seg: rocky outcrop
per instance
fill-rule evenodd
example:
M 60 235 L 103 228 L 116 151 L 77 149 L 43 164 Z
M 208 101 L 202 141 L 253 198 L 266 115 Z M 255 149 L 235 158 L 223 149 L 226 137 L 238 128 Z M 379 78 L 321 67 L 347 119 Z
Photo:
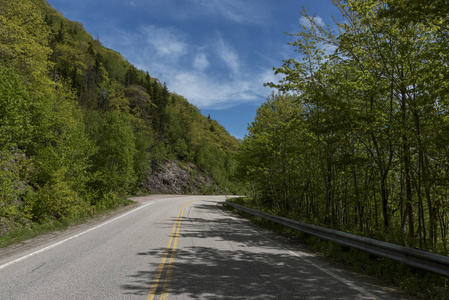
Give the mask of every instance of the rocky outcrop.
M 142 185 L 143 190 L 153 193 L 162 194 L 202 194 L 209 190 L 213 184 L 212 179 L 201 174 L 197 171 L 194 164 L 189 163 L 181 167 L 180 163 L 177 161 L 173 161 L 165 160 L 164 162 L 156 166 Z

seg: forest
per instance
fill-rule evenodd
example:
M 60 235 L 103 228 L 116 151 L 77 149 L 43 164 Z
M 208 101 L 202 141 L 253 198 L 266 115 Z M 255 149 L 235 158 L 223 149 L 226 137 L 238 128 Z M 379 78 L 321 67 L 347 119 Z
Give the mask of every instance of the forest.
M 260 107 L 238 154 L 238 176 L 249 179 L 254 205 L 302 221 L 447 255 L 449 222 L 449 64 L 448 6 L 446 1 L 379 0 L 333 1 L 342 15 L 342 19 L 335 18 L 334 24 L 323 26 L 304 10 L 302 14 L 311 24 L 300 28 L 300 33 L 289 34 L 296 40 L 290 44 L 296 50 L 296 57 L 285 59 L 282 66 L 274 68 L 275 73 L 283 76 L 282 81 L 266 84 L 277 90 Z
M 169 91 L 167 85 L 148 73 L 137 69 L 118 53 L 105 47 L 84 30 L 82 24 L 67 20 L 44 0 L 0 0 L 0 236 L 15 229 L 83 217 L 119 205 L 127 195 L 152 192 L 141 188 L 145 178 L 165 160 L 176 161 L 179 165 L 188 164 L 196 166 L 191 172 L 207 176 L 212 183 L 202 188 L 202 193 L 237 193 L 241 187 L 231 179 L 236 165 L 235 155 L 240 143 L 214 120 L 202 115 L 199 109 L 192 105 L 183 97 Z

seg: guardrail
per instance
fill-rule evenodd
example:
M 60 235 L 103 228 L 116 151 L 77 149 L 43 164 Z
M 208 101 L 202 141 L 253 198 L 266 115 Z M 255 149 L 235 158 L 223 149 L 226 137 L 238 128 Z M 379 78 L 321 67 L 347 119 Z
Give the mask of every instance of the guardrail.
M 299 231 L 316 236 L 322 239 L 328 240 L 344 246 L 365 251 L 376 256 L 385 257 L 413 267 L 421 269 L 449 277 L 449 257 L 431 253 L 426 251 L 420 250 L 413 248 L 401 246 L 369 238 L 359 236 L 318 226 L 308 224 L 277 216 L 238 205 L 229 201 L 225 201 L 226 204 L 237 209 L 252 215 L 263 218 Z

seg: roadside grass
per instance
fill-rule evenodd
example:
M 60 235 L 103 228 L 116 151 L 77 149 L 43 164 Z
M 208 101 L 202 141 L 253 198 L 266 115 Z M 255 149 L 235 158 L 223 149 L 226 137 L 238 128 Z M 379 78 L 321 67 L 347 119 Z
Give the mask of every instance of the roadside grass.
M 136 203 L 125 198 L 120 198 L 115 205 L 106 208 L 102 207 L 96 207 L 94 213 L 81 216 L 76 218 L 68 219 L 53 220 L 47 223 L 43 223 L 33 222 L 25 226 L 23 225 L 18 225 L 14 227 L 8 232 L 0 236 L 0 248 L 4 248 L 13 244 L 51 232 L 65 230 L 69 227 L 81 224 L 93 219 L 106 215 L 122 207 Z
M 225 205 L 227 209 L 249 220 L 253 223 L 286 238 L 293 244 L 301 244 L 308 250 L 322 255 L 329 258 L 340 267 L 362 274 L 378 278 L 380 281 L 388 286 L 393 286 L 419 299 L 449 299 L 449 278 L 408 266 L 386 258 L 375 256 L 360 250 L 344 247 L 332 242 L 324 240 L 308 234 L 297 231 L 277 223 L 254 216 Z M 253 202 L 246 198 L 233 198 L 231 202 L 254 209 L 261 209 L 253 206 Z
M 19 226 L 10 230 L 9 232 L 0 236 L 0 248 L 6 247 L 19 242 L 47 233 L 54 231 L 63 230 L 67 229 L 71 222 L 63 220 L 65 221 L 57 221 L 50 223 L 38 224 L 40 223 L 32 223 L 27 226 Z

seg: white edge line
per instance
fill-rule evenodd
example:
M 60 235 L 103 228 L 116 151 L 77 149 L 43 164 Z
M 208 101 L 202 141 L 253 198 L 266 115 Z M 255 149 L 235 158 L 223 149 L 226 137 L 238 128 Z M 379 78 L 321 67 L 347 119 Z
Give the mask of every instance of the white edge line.
M 331 271 L 326 269 L 306 258 L 307 254 L 303 255 L 300 255 L 293 251 L 281 245 L 282 249 L 283 248 L 291 254 L 302 259 L 309 264 L 322 271 L 332 277 L 345 284 L 351 288 L 363 294 L 371 299 L 374 299 L 379 300 L 382 299 L 363 288 L 344 278 L 338 275 Z M 230 218 L 236 221 L 241 223 L 242 221 L 232 216 L 230 216 Z M 270 238 L 266 236 L 265 237 L 273 243 L 277 245 L 279 244 Z M 249 227 L 254 231 L 260 233 L 259 231 L 254 229 L 255 228 Z M 246 224 L 243 225 L 247 226 Z
M 373 299 L 381 299 L 365 289 L 342 277 L 329 270 L 328 270 L 313 262 L 305 257 L 298 254 L 290 250 L 286 249 L 291 254 L 297 257 L 299 257 L 305 261 L 309 264 L 315 267 L 345 284 L 351 288 L 358 291 L 366 296 L 367 296 Z
M 35 255 L 39 254 L 56 247 L 68 241 L 78 237 L 103 226 L 113 222 L 134 212 L 141 209 L 153 204 L 157 202 L 158 201 L 155 201 L 136 208 L 128 212 L 113 219 L 104 222 L 94 227 L 88 229 L 82 232 L 60 241 L 43 248 L 31 253 L 14 260 L 0 266 L 0 270 L 1 270 L 16 263 L 24 260 Z

